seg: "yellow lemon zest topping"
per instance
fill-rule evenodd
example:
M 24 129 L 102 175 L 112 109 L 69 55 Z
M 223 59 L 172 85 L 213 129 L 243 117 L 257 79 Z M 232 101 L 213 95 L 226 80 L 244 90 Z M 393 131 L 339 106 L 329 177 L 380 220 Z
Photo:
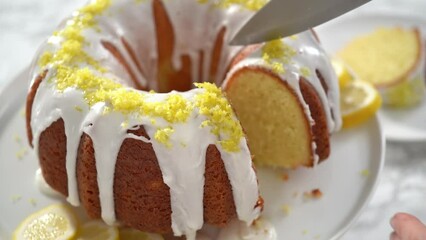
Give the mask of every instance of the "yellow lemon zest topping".
M 233 5 L 238 5 L 249 10 L 254 11 L 258 11 L 268 3 L 268 0 L 217 0 L 219 1 L 214 1 L 214 5 L 221 8 L 228 8 Z M 198 0 L 198 2 L 202 4 L 207 3 L 210 1 L 208 0 Z
M 273 71 L 279 74 L 285 74 L 285 69 L 283 65 L 291 63 L 292 59 L 296 54 L 296 50 L 287 44 L 280 39 L 278 39 L 265 43 L 261 50 L 262 50 L 262 57 L 265 62 L 270 66 Z
M 171 134 L 175 133 L 174 132 L 174 129 L 171 127 L 167 127 L 162 129 L 157 130 L 154 136 L 154 137 L 157 141 L 162 143 L 168 147 L 170 148 L 172 146 L 169 141 Z
M 312 75 L 310 74 L 312 74 L 310 69 L 306 67 L 301 67 L 300 70 L 300 72 L 303 77 L 308 77 Z
M 156 118 L 162 118 L 170 123 L 183 123 L 187 122 L 194 110 L 198 109 L 200 114 L 207 118 L 200 127 L 211 127 L 211 132 L 220 138 L 219 143 L 226 151 L 235 152 L 240 150 L 239 144 L 243 134 L 240 124 L 233 116 L 233 110 L 220 89 L 213 84 L 207 83 L 195 84 L 198 88 L 205 89 L 196 95 L 194 100 L 190 100 L 177 93 L 172 93 L 163 101 L 150 101 L 153 93 L 140 92 L 123 86 L 105 75 L 106 70 L 95 60 L 83 50 L 87 43 L 82 33 L 87 28 L 96 28 L 96 16 L 101 15 L 111 4 L 110 0 L 97 0 L 79 10 L 67 24 L 64 29 L 56 32 L 54 37 L 61 39 L 59 48 L 54 52 L 47 51 L 42 54 L 37 64 L 44 70 L 49 67 L 51 72 L 49 83 L 54 84 L 58 92 L 63 92 L 69 88 L 81 90 L 86 102 L 90 107 L 100 102 L 106 103 L 102 114 L 108 114 L 112 111 L 117 111 L 125 115 L 130 114 L 149 117 L 154 125 Z M 170 147 L 169 139 L 174 130 L 170 127 L 157 129 L 154 138 L 158 141 Z M 251 0 L 249 1 L 221 1 L 221 4 L 244 4 L 248 9 L 256 6 L 263 0 Z M 75 108 L 78 112 L 84 108 Z
M 243 132 L 240 124 L 233 116 L 233 111 L 229 103 L 224 96 L 221 90 L 211 83 L 196 83 L 197 87 L 206 89 L 205 93 L 200 94 L 195 97 L 195 104 L 199 109 L 200 113 L 208 117 L 208 121 L 204 121 L 202 125 L 211 127 L 211 132 L 216 135 L 222 137 L 219 142 L 224 149 L 229 152 L 235 152 L 240 150 L 239 145 L 240 141 L 243 136 Z

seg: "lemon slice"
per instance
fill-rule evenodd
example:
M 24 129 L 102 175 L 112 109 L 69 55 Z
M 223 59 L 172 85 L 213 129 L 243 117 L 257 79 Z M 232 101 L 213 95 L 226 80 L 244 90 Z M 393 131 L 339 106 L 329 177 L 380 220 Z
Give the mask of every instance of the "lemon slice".
M 119 232 L 120 240 L 164 240 L 164 239 L 161 235 L 150 233 L 148 233 L 144 232 L 129 228 L 122 228 L 124 229 L 120 229 Z
M 73 238 L 76 233 L 76 219 L 72 212 L 66 205 L 62 204 L 56 204 L 43 209 L 31 215 L 24 220 L 18 227 L 15 231 L 13 235 L 13 239 L 18 240 L 31 240 L 35 239 L 52 240 L 65 240 Z
M 78 231 L 76 239 L 79 240 L 118 240 L 119 238 L 119 233 L 117 228 L 113 226 L 109 226 L 104 223 L 100 221 L 90 221 L 81 226 Z
M 332 60 L 332 65 L 335 72 L 337 76 L 339 81 L 339 85 L 340 89 L 344 87 L 355 79 L 353 75 L 345 65 L 342 61 L 335 59 Z
M 382 100 L 378 92 L 370 83 L 358 80 L 354 80 L 346 85 L 341 90 L 341 97 L 340 101 L 343 123 L 343 128 L 347 128 L 356 126 L 364 122 L 374 115 L 378 110 L 381 106 Z

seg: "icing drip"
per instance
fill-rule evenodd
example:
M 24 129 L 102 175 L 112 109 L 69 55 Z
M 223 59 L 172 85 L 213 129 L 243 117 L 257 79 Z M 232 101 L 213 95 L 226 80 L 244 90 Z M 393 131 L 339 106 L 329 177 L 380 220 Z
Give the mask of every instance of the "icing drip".
M 103 103 L 99 103 L 92 107 L 91 111 L 86 117 L 84 124 L 84 131 L 91 137 L 95 154 L 97 175 L 97 179 L 99 190 L 99 198 L 102 211 L 101 214 L 102 218 L 107 224 L 112 225 L 115 223 L 114 193 L 113 189 L 114 181 L 114 174 L 117 157 L 120 148 L 123 141 L 126 130 L 121 127 L 122 122 L 124 122 L 124 117 L 121 113 L 113 112 L 103 114 L 107 106 Z
M 47 196 L 54 198 L 61 199 L 62 199 L 62 194 L 56 191 L 49 186 L 46 182 L 42 174 L 41 169 L 38 169 L 36 172 L 35 177 L 35 181 L 38 188 L 41 192 Z

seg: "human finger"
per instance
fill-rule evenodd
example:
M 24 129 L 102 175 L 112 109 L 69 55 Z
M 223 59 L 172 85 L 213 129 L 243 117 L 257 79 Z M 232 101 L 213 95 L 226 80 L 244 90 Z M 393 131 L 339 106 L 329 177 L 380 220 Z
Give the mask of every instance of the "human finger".
M 390 238 L 388 239 L 393 240 L 402 240 L 398 235 L 396 232 L 392 232 L 390 235 Z
M 395 214 L 390 223 L 397 235 L 401 239 L 407 239 L 411 240 L 424 239 L 426 238 L 426 226 L 419 220 L 415 217 L 409 214 L 405 213 L 399 213 Z

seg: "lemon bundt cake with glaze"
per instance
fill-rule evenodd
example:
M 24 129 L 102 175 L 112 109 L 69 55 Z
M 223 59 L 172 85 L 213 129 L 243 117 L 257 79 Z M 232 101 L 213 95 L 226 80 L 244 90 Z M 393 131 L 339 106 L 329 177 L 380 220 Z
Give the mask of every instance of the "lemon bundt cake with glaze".
M 302 145 L 293 147 L 304 152 L 305 156 L 292 160 L 286 159 L 289 155 L 277 160 L 280 164 L 264 163 L 273 166 L 294 167 L 302 165 L 311 166 L 315 159 L 326 159 L 329 153 L 329 134 L 338 129 L 340 125 L 337 84 L 327 61 L 310 31 L 292 38 L 294 47 L 285 40 L 259 46 L 231 47 L 227 43 L 242 25 L 266 1 L 205 1 L 187 0 L 171 1 L 151 0 L 95 0 L 73 14 L 42 47 L 32 70 L 33 77 L 27 100 L 27 121 L 28 137 L 38 156 L 43 177 L 52 188 L 63 194 L 72 205 L 82 205 L 91 218 L 101 218 L 108 224 L 120 223 L 140 230 L 161 233 L 171 233 L 192 239 L 205 222 L 222 227 L 235 218 L 250 224 L 258 217 L 262 208 L 255 171 L 239 115 L 245 116 L 244 103 L 233 98 L 233 91 L 238 93 L 241 86 L 266 83 L 265 89 L 278 88 L 275 98 L 281 93 L 288 105 L 281 106 L 273 99 L 271 107 L 293 107 L 287 111 L 299 125 L 281 127 L 294 130 L 292 135 L 285 131 L 281 141 L 273 144 L 290 144 L 294 135 Z M 219 87 L 226 78 L 230 103 Z M 306 64 L 298 58 L 310 58 L 313 64 Z M 242 76 L 254 78 L 245 83 Z M 252 130 L 251 122 L 247 122 L 247 129 Z M 264 95 L 258 103 L 269 99 Z M 256 54 L 261 56 L 254 64 Z M 253 137 L 253 142 L 263 139 Z M 263 143 L 252 143 L 257 147 Z

